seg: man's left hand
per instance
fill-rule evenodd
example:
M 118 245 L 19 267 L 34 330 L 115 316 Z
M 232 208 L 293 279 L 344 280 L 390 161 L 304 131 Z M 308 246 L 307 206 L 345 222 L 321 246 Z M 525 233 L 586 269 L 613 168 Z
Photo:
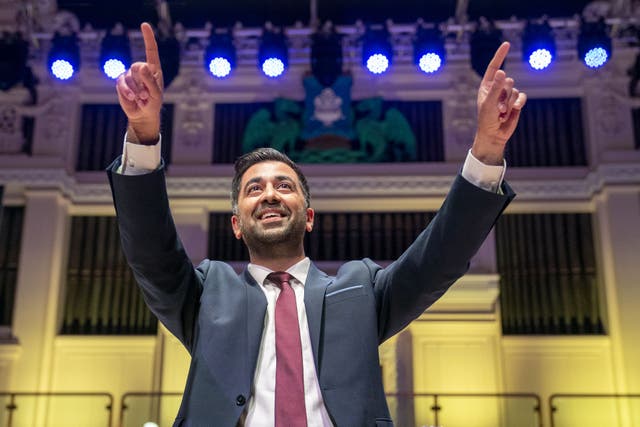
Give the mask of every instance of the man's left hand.
M 500 68 L 506 57 L 510 47 L 509 42 L 504 42 L 497 50 L 486 71 L 479 88 L 477 101 L 478 111 L 478 126 L 471 153 L 479 160 L 488 165 L 502 165 L 505 146 L 508 140 L 512 135 L 518 122 L 521 111 L 527 100 L 526 94 L 515 88 L 513 78 L 509 77 Z

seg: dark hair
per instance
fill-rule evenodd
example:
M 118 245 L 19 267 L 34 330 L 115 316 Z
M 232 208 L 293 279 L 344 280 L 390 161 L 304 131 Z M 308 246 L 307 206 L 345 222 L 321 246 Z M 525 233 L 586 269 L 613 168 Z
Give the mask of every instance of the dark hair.
M 306 178 L 296 163 L 291 160 L 288 156 L 272 148 L 259 148 L 243 155 L 236 160 L 234 167 L 235 173 L 232 181 L 231 190 L 231 196 L 232 212 L 237 215 L 238 199 L 242 177 L 247 170 L 252 166 L 258 163 L 269 161 L 274 161 L 284 163 L 293 169 L 296 173 L 301 186 L 305 201 L 306 208 L 310 207 L 310 193 L 308 184 Z

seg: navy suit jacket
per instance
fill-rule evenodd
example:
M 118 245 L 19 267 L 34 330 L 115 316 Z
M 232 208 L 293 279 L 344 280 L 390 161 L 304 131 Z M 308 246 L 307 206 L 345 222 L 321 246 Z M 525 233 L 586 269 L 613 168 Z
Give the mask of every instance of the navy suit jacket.
M 477 187 L 458 176 L 438 214 L 399 259 L 384 269 L 369 259 L 346 262 L 334 276 L 328 276 L 312 264 L 307 279 L 304 298 L 316 370 L 325 405 L 336 426 L 393 426 L 385 399 L 378 355 L 378 345 L 400 331 L 432 305 L 467 270 L 469 263 L 497 219 L 514 195 L 507 185 L 503 185 L 504 195 L 493 194 Z M 123 250 L 141 288 L 146 302 L 158 319 L 184 344 L 191 356 L 190 369 L 181 405 L 174 426 L 236 426 L 250 397 L 266 312 L 266 298 L 247 270 L 238 275 L 227 263 L 206 260 L 194 269 L 177 235 L 168 204 L 163 168 L 142 176 L 126 176 L 113 172 L 119 164 L 118 159 L 108 170 L 119 223 Z

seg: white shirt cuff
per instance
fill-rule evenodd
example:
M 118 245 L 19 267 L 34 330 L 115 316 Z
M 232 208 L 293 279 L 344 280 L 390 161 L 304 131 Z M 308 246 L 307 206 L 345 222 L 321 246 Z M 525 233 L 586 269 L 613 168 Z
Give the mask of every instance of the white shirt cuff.
M 152 172 L 158 168 L 161 160 L 161 134 L 158 141 L 155 145 L 144 145 L 133 142 L 136 137 L 130 138 L 127 131 L 124 138 L 124 144 L 121 165 L 117 172 L 126 175 L 140 175 Z
M 470 149 L 463 166 L 461 174 L 466 180 L 480 188 L 494 193 L 498 193 L 501 187 L 506 169 L 506 161 L 504 160 L 502 166 L 487 165 L 474 157 Z

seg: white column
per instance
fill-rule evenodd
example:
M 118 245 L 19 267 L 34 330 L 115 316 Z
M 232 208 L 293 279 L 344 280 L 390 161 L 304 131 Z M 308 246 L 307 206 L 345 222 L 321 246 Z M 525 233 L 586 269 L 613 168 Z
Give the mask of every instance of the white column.
M 53 341 L 58 331 L 59 306 L 62 302 L 62 287 L 64 272 L 63 263 L 66 259 L 67 235 L 68 222 L 67 209 L 68 201 L 56 190 L 26 191 L 26 203 L 12 329 L 21 349 L 20 355 L 15 362 L 10 389 L 16 391 L 42 391 L 48 389 L 51 376 L 51 364 Z

